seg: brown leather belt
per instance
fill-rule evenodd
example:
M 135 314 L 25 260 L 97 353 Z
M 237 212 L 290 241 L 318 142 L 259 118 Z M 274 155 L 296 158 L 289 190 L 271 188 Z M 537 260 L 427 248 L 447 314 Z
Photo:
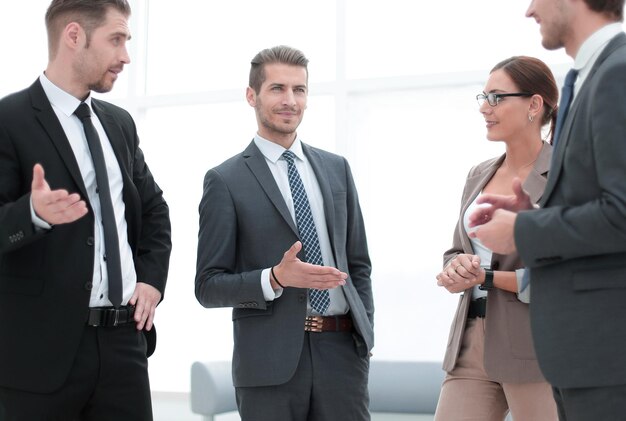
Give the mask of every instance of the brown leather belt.
M 352 318 L 348 315 L 341 315 L 339 316 L 307 316 L 305 319 L 305 323 L 304 330 L 308 332 L 348 332 L 353 330 L 353 325 Z

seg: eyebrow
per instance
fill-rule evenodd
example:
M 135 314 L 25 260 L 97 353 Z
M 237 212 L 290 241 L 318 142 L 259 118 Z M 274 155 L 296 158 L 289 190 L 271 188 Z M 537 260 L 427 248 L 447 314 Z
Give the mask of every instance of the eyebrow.
M 130 33 L 128 32 L 120 31 L 119 31 L 112 33 L 110 36 L 110 38 L 121 37 L 125 38 L 127 41 L 131 40 L 132 37 Z

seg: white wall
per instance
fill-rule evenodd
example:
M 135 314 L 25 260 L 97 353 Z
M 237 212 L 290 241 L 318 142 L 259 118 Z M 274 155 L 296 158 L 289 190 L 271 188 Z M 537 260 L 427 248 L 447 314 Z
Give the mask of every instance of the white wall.
M 156 313 L 159 341 L 156 354 L 150 359 L 151 381 L 154 390 L 184 391 L 189 389 L 189 367 L 194 360 L 230 359 L 232 345 L 230 309 L 202 309 L 193 295 L 197 238 L 197 211 L 205 171 L 247 146 L 256 129 L 254 114 L 244 100 L 250 58 L 260 49 L 281 43 L 301 48 L 310 58 L 311 95 L 306 117 L 299 131 L 304 141 L 348 156 L 359 190 L 369 237 L 376 305 L 376 359 L 440 360 L 444 353 L 450 322 L 458 298 L 437 287 L 434 278 L 441 265 L 441 254 L 449 247 L 465 176 L 472 165 L 502 152 L 502 146 L 485 141 L 483 123 L 474 99 L 495 63 L 512 55 L 529 54 L 546 60 L 560 79 L 572 61 L 562 53 L 542 50 L 537 25 L 523 16 L 528 3 L 491 0 L 434 2 L 353 0 L 319 1 L 267 0 L 208 2 L 200 0 L 134 0 L 132 62 L 107 98 L 128 108 L 137 120 L 147 161 L 165 193 L 171 209 L 174 245 L 166 297 Z M 0 96 L 28 86 L 46 66 L 46 47 L 43 17 L 49 0 L 19 2 L 0 0 L 0 37 L 3 41 L 0 71 Z

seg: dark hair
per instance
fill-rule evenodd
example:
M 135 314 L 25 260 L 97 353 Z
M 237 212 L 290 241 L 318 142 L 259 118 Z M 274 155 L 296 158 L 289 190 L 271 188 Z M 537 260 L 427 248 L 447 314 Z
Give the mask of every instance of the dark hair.
M 280 45 L 260 51 L 251 61 L 251 67 L 249 77 L 249 85 L 258 94 L 262 85 L 265 80 L 265 73 L 264 68 L 265 64 L 279 63 L 296 66 L 304 67 L 307 72 L 307 80 L 308 78 L 308 60 L 300 50 L 284 45 Z
M 587 5 L 592 11 L 604 14 L 606 16 L 612 20 L 617 21 L 623 21 L 623 14 L 624 0 L 584 0 Z
M 113 8 L 122 14 L 127 17 L 131 15 L 131 9 L 127 0 L 52 0 L 47 10 L 45 17 L 46 27 L 48 35 L 48 46 L 50 60 L 56 55 L 59 37 L 61 32 L 65 26 L 71 22 L 78 22 L 85 31 L 88 45 L 90 41 L 92 32 L 104 23 L 109 8 Z
M 559 91 L 554 77 L 551 71 L 545 63 L 537 58 L 525 56 L 514 56 L 499 63 L 492 69 L 490 73 L 495 71 L 501 69 L 509 76 L 521 92 L 528 92 L 539 95 L 543 98 L 544 106 L 544 112 L 542 118 L 542 125 L 550 123 L 550 144 L 553 139 L 557 112 Z

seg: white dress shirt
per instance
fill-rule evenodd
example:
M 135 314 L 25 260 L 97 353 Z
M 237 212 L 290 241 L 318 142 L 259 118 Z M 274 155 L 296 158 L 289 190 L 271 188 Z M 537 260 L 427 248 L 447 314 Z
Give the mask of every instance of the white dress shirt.
M 94 212 L 95 225 L 94 230 L 94 269 L 89 307 L 111 306 L 108 296 L 108 277 L 105 256 L 104 234 L 99 196 L 96 190 L 96 181 L 93 163 L 84 131 L 82 122 L 73 114 L 81 101 L 53 84 L 45 75 L 40 75 L 40 81 L 46 94 L 70 144 L 77 162 L 88 196 L 89 203 Z M 107 135 L 100 121 L 92 109 L 92 120 L 100 139 L 104 153 L 119 238 L 120 254 L 123 285 L 123 297 L 122 304 L 127 304 L 134 292 L 137 280 L 132 253 L 127 236 L 127 223 L 125 217 L 125 205 L 123 199 L 123 182 L 121 170 Z M 48 230 L 51 226 L 36 216 L 31 203 L 31 213 L 34 225 Z M 91 97 L 88 97 L 84 102 L 91 106 Z M 53 190 L 59 187 L 51 186 Z
M 622 32 L 622 22 L 616 22 L 605 26 L 595 32 L 583 42 L 576 56 L 574 66 L 579 72 L 574 87 L 574 93 L 573 100 L 584 82 L 597 59 L 608 43 L 618 34 Z
M 323 197 L 313 169 L 303 152 L 300 138 L 296 138 L 289 150 L 296 154 L 295 164 L 307 194 L 320 245 L 322 257 L 325 266 L 336 267 L 333 255 L 324 212 Z M 256 135 L 254 139 L 255 144 L 264 156 L 267 164 L 287 205 L 292 218 L 296 223 L 295 211 L 289 183 L 287 163 L 282 156 L 286 149 L 275 143 Z M 329 290 L 331 304 L 325 314 L 330 315 L 347 314 L 349 307 L 341 287 Z M 262 270 L 261 281 L 266 301 L 272 301 L 282 295 L 282 288 L 275 292 L 270 285 L 269 275 L 270 269 Z M 308 314 L 319 314 L 314 311 L 308 302 Z

